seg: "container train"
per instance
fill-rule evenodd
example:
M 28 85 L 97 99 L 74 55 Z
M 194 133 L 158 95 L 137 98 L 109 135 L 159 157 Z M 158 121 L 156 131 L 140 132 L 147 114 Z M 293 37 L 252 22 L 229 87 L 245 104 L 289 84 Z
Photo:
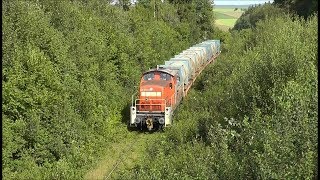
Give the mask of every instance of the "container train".
M 149 130 L 171 126 L 173 124 L 172 117 L 175 110 L 181 101 L 187 94 L 190 88 L 197 77 L 207 65 L 213 62 L 220 53 L 220 40 L 208 40 L 195 45 L 175 56 L 167 61 L 162 65 L 157 65 L 157 67 L 144 72 L 141 78 L 138 97 L 135 93 L 132 97 L 132 103 L 130 109 L 130 119 L 128 125 L 130 127 L 134 127 L 141 128 L 145 127 Z

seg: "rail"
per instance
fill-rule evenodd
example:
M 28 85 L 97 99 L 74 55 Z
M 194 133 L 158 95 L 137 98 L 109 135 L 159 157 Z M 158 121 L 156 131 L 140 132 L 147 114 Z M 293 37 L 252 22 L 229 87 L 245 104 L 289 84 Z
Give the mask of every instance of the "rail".
M 142 140 L 142 142 L 147 140 L 146 138 L 149 136 L 144 136 L 145 133 L 141 134 L 136 135 L 140 138 L 136 138 L 136 141 L 131 141 L 129 145 L 120 152 L 118 158 L 117 156 L 117 160 L 113 165 L 113 167 L 109 173 L 103 177 L 104 180 L 113 179 L 115 178 L 111 176 L 114 174 L 113 173 L 117 171 L 119 169 L 119 165 L 124 164 L 125 162 L 130 156 L 128 158 L 128 152 L 134 153 L 134 145 L 136 145 L 140 143 Z

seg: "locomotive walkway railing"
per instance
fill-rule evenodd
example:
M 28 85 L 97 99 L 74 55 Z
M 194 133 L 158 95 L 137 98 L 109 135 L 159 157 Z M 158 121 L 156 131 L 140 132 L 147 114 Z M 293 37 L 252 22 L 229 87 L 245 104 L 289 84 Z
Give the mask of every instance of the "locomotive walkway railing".
M 135 105 L 137 109 L 137 112 L 150 112 L 148 111 L 157 112 L 163 112 L 165 108 L 166 104 L 166 100 L 164 99 L 136 99 L 135 101 Z M 140 103 L 141 100 L 144 103 Z
M 146 100 L 147 99 L 136 99 L 134 100 L 136 93 L 132 96 L 132 106 L 135 106 L 138 113 L 139 112 L 151 112 L 149 111 L 156 112 L 163 112 L 165 111 L 165 107 L 170 107 L 174 104 L 175 100 L 175 96 L 174 94 L 170 97 L 168 101 L 165 99 L 154 99 L 150 98 Z M 139 103 L 142 102 L 144 103 Z

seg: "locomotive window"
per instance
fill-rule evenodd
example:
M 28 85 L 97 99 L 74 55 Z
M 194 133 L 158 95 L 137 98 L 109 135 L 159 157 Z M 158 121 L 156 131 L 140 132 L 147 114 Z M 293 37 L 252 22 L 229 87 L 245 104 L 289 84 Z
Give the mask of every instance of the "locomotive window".
M 171 79 L 171 75 L 167 74 L 167 81 L 170 81 Z
M 154 73 L 149 73 L 147 74 L 146 74 L 143 76 L 144 80 L 153 80 L 154 78 Z
M 171 76 L 169 74 L 165 73 L 160 73 L 160 79 L 162 80 L 166 80 L 167 81 L 171 80 Z

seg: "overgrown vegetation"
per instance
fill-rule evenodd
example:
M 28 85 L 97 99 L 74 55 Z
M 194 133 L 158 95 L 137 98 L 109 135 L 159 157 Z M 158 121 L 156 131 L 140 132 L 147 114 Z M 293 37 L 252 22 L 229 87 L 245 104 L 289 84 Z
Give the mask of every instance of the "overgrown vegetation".
M 7 1 L 2 2 L 3 7 L 2 38 L 3 43 L 2 78 L 3 99 L 2 103 L 3 143 L 3 179 L 81 179 L 85 171 L 91 166 L 106 147 L 120 138 L 125 138 L 128 133 L 121 121 L 126 118 L 121 112 L 125 111 L 142 72 L 161 63 L 189 46 L 206 38 L 219 39 L 223 42 L 222 53 L 214 64 L 208 67 L 199 78 L 191 91 L 177 110 L 174 120 L 174 126 L 155 138 L 149 139 L 145 157 L 131 169 L 120 172 L 115 177 L 122 179 L 317 179 L 318 139 L 318 81 L 317 77 L 318 53 L 318 14 L 300 17 L 271 4 L 250 8 L 240 19 L 236 31 L 226 32 L 216 31 L 213 25 L 214 19 L 210 3 L 205 0 L 170 1 L 163 3 L 159 1 L 142 1 L 134 7 L 129 6 L 126 0 L 122 1 L 118 7 L 100 0 L 86 1 Z
M 277 7 L 269 3 L 267 3 L 263 5 L 251 6 L 244 12 L 236 22 L 232 30 L 237 30 L 254 28 L 256 27 L 256 23 L 259 21 L 267 19 L 269 17 L 274 17 L 279 16 L 279 17 L 283 16 L 286 12 L 284 9 Z
M 306 18 L 314 13 L 318 11 L 318 1 L 316 0 L 274 0 L 274 3 L 277 5 L 294 13 L 297 13 L 298 15 L 303 17 Z
M 153 9 L 148 8 L 152 2 L 146 1 L 142 4 L 128 8 L 124 0 L 120 6 L 112 6 L 108 2 L 99 0 L 89 1 L 36 1 L 32 0 L 24 1 L 15 0 L 2 2 L 3 9 L 2 14 L 3 19 L 2 26 L 3 55 L 2 78 L 3 99 L 2 103 L 3 141 L 3 178 L 8 179 L 79 179 L 101 153 L 110 143 L 120 138 L 125 138 L 127 133 L 125 125 L 121 124 L 122 117 L 121 113 L 130 101 L 130 95 L 134 92 L 142 71 L 161 63 L 189 46 L 206 38 L 211 38 L 213 30 L 210 18 L 203 17 L 199 19 L 199 14 L 208 15 L 211 10 L 204 0 L 194 1 L 189 8 L 197 7 L 196 11 L 185 9 L 183 16 L 177 14 L 178 8 L 183 7 L 167 3 L 157 3 L 158 12 L 155 18 Z M 188 19 L 184 20 L 185 15 Z
M 121 173 L 121 179 L 143 179 L 147 177 L 151 179 L 317 179 L 318 139 L 318 83 L 317 74 L 318 56 L 317 15 L 312 15 L 306 20 L 291 14 L 276 15 L 269 16 L 256 23 L 255 28 L 232 32 L 230 37 L 224 43 L 224 53 L 218 58 L 217 62 L 206 70 L 183 103 L 174 119 L 175 125 L 165 133 L 163 137 L 154 141 L 148 148 L 147 156 L 135 168 Z

